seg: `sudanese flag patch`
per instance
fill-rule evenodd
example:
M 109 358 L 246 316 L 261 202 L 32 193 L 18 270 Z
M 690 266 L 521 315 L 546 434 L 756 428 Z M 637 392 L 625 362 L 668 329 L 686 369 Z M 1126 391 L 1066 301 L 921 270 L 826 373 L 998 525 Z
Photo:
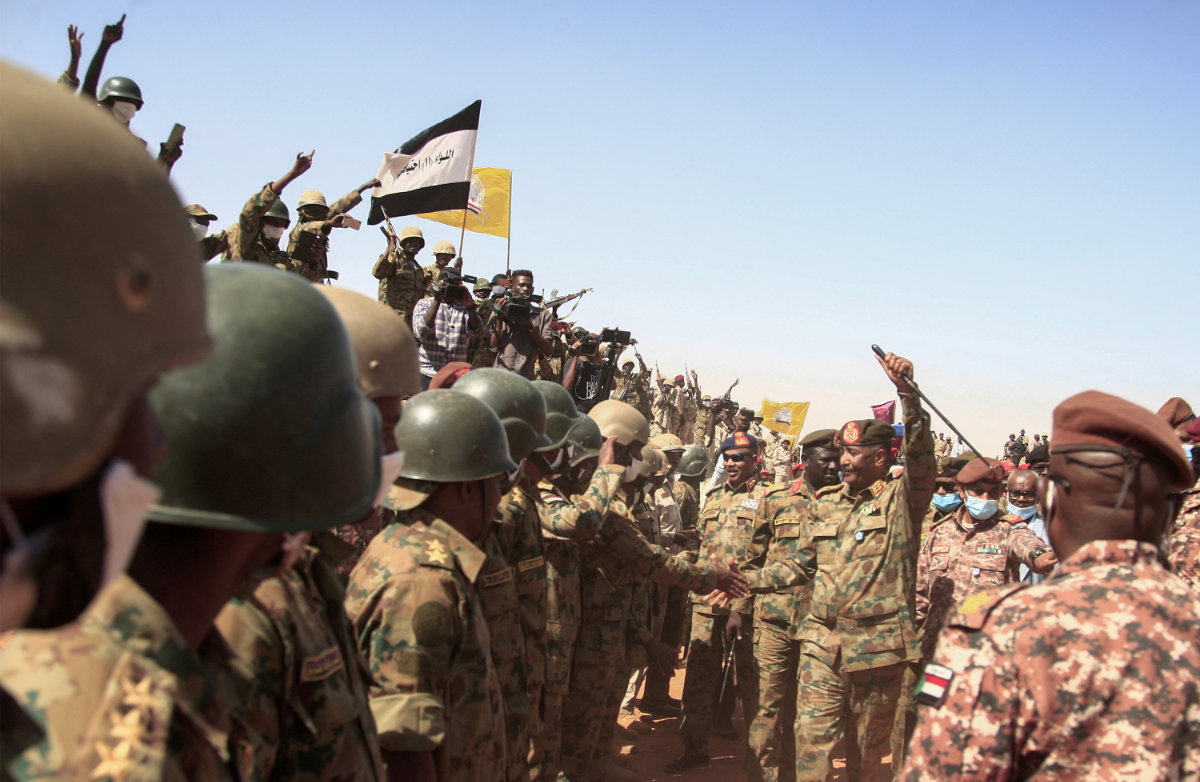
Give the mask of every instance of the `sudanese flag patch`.
M 940 705 L 944 698 L 948 687 L 954 676 L 954 672 L 946 666 L 931 663 L 926 666 L 918 683 L 915 694 L 918 702 L 930 705 Z

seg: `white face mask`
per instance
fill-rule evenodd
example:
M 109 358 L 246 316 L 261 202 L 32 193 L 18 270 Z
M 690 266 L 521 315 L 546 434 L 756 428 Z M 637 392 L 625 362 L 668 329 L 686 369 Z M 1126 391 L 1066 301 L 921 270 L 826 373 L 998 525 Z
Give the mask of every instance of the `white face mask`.
M 111 112 L 118 122 L 127 125 L 138 110 L 134 104 L 126 101 L 114 100 L 111 106 Z
M 392 453 L 386 454 L 381 457 L 381 483 L 373 505 L 377 507 L 381 506 L 391 487 L 400 474 L 404 464 L 404 451 L 397 451 Z
M 642 463 L 640 459 L 634 458 L 631 464 L 625 468 L 625 471 L 622 477 L 622 483 L 627 484 L 636 480 L 639 474 Z
M 145 525 L 150 507 L 161 498 L 161 490 L 154 484 L 138 475 L 130 464 L 120 459 L 113 459 L 100 481 L 99 492 L 104 519 L 106 538 L 106 549 L 101 581 L 101 588 L 123 573 L 132 557 Z
M 1037 509 L 1035 504 L 1025 507 L 1016 506 L 1010 501 L 1007 507 L 1008 511 L 1013 514 L 1024 520 L 1027 520 L 1033 517 L 1036 513 Z
M 557 474 L 564 463 L 567 450 L 566 448 L 559 448 L 554 460 L 547 463 L 547 467 L 550 473 Z
M 281 238 L 286 228 L 279 226 L 263 225 L 261 230 L 263 235 L 267 238 L 273 240 L 277 240 Z
M 193 221 L 192 226 L 196 239 L 203 239 L 208 233 L 208 225 L 205 223 L 197 222 Z

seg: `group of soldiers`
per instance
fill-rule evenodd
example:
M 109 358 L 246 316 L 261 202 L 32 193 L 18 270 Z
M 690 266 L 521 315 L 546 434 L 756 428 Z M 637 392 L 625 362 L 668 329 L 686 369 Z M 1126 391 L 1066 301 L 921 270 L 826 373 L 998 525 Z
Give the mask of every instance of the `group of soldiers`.
M 971 455 L 939 465 L 910 361 L 888 353 L 879 362 L 904 405 L 903 464 L 893 462 L 893 426 L 869 419 L 811 432 L 798 443 L 802 477 L 761 473 L 768 446 L 752 410 L 701 396 L 696 374 L 654 382 L 640 411 L 636 374 L 583 414 L 564 385 L 493 365 L 449 373 L 422 391 L 416 340 L 381 283 L 380 301 L 322 283 L 270 254 L 202 266 L 193 219 L 137 139 L 96 109 L 20 69 L 0 64 L 0 359 L 0 630 L 15 630 L 0 653 L 0 764 L 12 779 L 236 779 L 597 780 L 629 777 L 612 759 L 619 711 L 643 685 L 642 706 L 680 709 L 682 754 L 666 766 L 674 773 L 705 765 L 724 690 L 737 693 L 749 727 L 745 763 L 750 779 L 829 779 L 841 744 L 849 778 L 1108 777 L 1154 769 L 1153 778 L 1191 778 L 1200 772 L 1200 604 L 1196 589 L 1200 507 L 1193 451 L 1200 429 L 1188 404 L 1173 398 L 1158 415 L 1099 391 L 1075 395 L 1054 409 L 1053 447 L 1041 467 L 1005 473 L 998 461 Z M 290 172 L 255 196 L 256 244 L 281 190 L 312 157 L 301 155 Z M 688 651 L 682 704 L 672 705 L 665 689 L 685 637 Z M 1019 580 L 1019 566 L 1053 578 L 1033 587 Z M 222 240 L 247 248 L 240 221 Z M 1043 517 L 1047 546 L 1026 521 Z M 63 297 L 62 278 L 84 295 Z

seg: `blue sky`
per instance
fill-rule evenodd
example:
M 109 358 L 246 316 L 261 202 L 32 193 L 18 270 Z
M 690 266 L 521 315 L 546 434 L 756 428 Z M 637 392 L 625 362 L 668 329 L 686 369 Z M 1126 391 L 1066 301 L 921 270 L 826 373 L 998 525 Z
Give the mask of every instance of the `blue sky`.
M 837 425 L 890 397 L 890 387 L 870 355 L 871 342 L 912 358 L 925 391 L 984 451 L 996 451 L 1010 430 L 1048 430 L 1052 407 L 1073 392 L 1096 387 L 1153 408 L 1176 393 L 1200 406 L 1200 342 L 1194 326 L 1200 214 L 1200 4 L 1180 2 L 634 3 L 282 4 L 107 2 L 20 3 L 1 1 L 0 55 L 53 78 L 67 64 L 66 24 L 85 30 L 82 76 L 104 25 L 127 13 L 125 38 L 111 50 L 104 74 L 135 77 L 147 101 L 132 128 L 156 145 L 177 121 L 187 126 L 185 153 L 172 178 L 184 201 L 201 201 L 228 225 L 249 195 L 287 170 L 296 152 L 317 149 L 314 168 L 283 194 L 289 206 L 310 186 L 334 199 L 374 175 L 383 152 L 477 99 L 484 101 L 475 164 L 514 169 L 512 264 L 532 268 L 545 291 L 594 287 L 574 314 L 591 329 L 619 325 L 640 338 L 643 354 L 671 375 L 695 367 L 707 392 L 720 393 L 737 376 L 740 402 L 810 400 L 809 429 Z M 374 294 L 370 270 L 384 243 L 376 228 L 334 233 L 330 258 L 344 285 Z M 505 240 L 468 233 L 465 272 L 489 274 L 504 268 Z M 459 233 L 436 223 L 417 221 L 431 244 Z

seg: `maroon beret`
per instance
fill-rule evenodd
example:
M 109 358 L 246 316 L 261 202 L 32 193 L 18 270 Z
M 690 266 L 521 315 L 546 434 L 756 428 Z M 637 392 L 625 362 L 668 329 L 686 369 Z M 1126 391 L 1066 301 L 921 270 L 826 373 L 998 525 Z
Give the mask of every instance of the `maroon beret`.
M 1197 418 L 1190 424 L 1186 431 L 1188 438 L 1194 443 L 1200 443 L 1200 418 Z
M 1172 397 L 1158 410 L 1157 415 L 1164 420 L 1173 428 L 1178 426 L 1195 418 L 1195 414 L 1189 404 L 1180 397 Z
M 447 389 L 452 387 L 457 379 L 471 370 L 472 366 L 466 362 L 459 361 L 457 362 L 449 362 L 439 370 L 431 380 L 429 386 L 429 390 L 438 389 Z
M 992 483 L 999 484 L 1005 480 L 1004 468 L 998 462 L 982 457 L 976 457 L 960 469 L 955 477 L 958 482 L 963 484 L 984 483 Z
M 1074 395 L 1058 405 L 1053 412 L 1052 425 L 1052 454 L 1060 447 L 1087 444 L 1128 449 L 1147 455 L 1156 455 L 1170 464 L 1172 482 L 1178 490 L 1190 488 L 1196 480 L 1190 463 L 1185 457 L 1178 437 L 1164 419 L 1139 406 L 1121 398 L 1093 390 Z

